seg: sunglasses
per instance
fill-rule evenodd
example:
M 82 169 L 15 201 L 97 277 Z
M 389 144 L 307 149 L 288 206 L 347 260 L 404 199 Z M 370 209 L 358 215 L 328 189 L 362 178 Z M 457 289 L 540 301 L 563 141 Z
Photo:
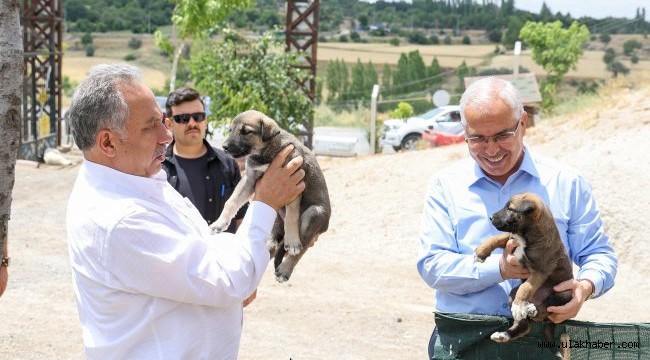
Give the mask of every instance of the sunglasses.
M 187 124 L 190 120 L 192 118 L 197 122 L 201 122 L 205 120 L 206 118 L 206 113 L 204 112 L 196 112 L 198 113 L 187 114 L 183 114 L 173 115 L 172 117 L 176 123 L 183 124 Z

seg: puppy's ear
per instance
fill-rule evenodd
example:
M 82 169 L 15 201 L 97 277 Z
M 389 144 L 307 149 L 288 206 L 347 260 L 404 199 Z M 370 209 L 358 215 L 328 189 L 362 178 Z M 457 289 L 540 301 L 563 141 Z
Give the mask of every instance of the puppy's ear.
M 259 120 L 260 130 L 260 136 L 263 142 L 268 141 L 280 133 L 278 126 L 273 120 L 266 118 L 262 118 Z
M 534 211 L 536 207 L 536 203 L 534 201 L 524 198 L 518 202 L 518 204 L 512 209 L 518 213 L 528 214 Z

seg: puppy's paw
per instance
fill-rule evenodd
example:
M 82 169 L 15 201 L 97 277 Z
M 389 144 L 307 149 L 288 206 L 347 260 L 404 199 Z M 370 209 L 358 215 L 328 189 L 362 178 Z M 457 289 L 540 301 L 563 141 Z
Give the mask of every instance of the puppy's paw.
M 283 283 L 289 280 L 289 277 L 283 274 L 276 272 L 275 274 L 275 278 L 277 282 L 282 283 Z
M 284 247 L 288 254 L 291 255 L 297 255 L 302 251 L 303 247 L 300 243 L 297 245 L 290 245 L 285 242 L 285 243 Z
M 266 246 L 267 244 L 267 249 L 270 250 L 277 249 L 279 244 L 276 240 L 276 239 L 271 236 L 267 240 Z
M 496 332 L 491 335 L 491 339 L 496 342 L 501 343 L 505 343 L 509 341 L 510 340 L 510 336 L 506 333 L 508 332 Z
M 537 315 L 537 310 L 534 304 L 525 301 L 520 303 L 513 303 L 511 309 L 513 317 L 516 321 L 524 319 L 528 317 L 533 317 Z
M 481 263 L 483 263 L 485 261 L 486 257 L 483 257 L 479 256 L 476 252 L 474 255 L 474 262 Z
M 225 218 L 219 217 L 214 223 L 210 225 L 210 228 L 213 234 L 221 233 L 227 229 L 230 223 L 230 220 Z

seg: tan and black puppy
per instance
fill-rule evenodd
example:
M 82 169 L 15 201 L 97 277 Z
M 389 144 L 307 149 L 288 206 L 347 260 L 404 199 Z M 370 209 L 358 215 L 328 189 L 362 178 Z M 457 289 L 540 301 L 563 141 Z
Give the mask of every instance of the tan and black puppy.
M 327 186 L 322 172 L 313 153 L 294 136 L 288 132 L 280 128 L 276 122 L 261 112 L 250 110 L 237 115 L 232 122 L 229 135 L 223 144 L 224 150 L 236 158 L 246 157 L 246 168 L 241 180 L 236 187 L 232 195 L 226 203 L 220 216 L 210 227 L 216 232 L 224 231 L 241 206 L 247 202 L 254 193 L 256 181 L 261 177 L 277 154 L 287 145 L 293 144 L 295 149 L 286 161 L 301 155 L 304 161 L 301 167 L 305 172 L 305 191 L 279 212 L 268 246 L 274 261 L 276 281 L 283 282 L 289 279 L 295 266 L 304 254 L 313 238 L 327 230 L 331 213 L 330 203 Z
M 483 262 L 496 247 L 504 248 L 510 238 L 516 239 L 519 244 L 514 253 L 518 260 L 530 273 L 529 277 L 519 286 L 514 289 L 510 296 L 514 324 L 504 332 L 495 332 L 490 338 L 497 342 L 506 342 L 524 335 L 530 331 L 529 319 L 538 322 L 548 318 L 547 307 L 563 305 L 572 299 L 572 294 L 570 290 L 559 293 L 553 292 L 553 287 L 562 282 L 573 278 L 571 263 L 550 210 L 537 195 L 529 193 L 512 196 L 505 207 L 491 216 L 492 223 L 497 229 L 506 233 L 491 237 L 475 249 L 475 261 Z M 553 341 L 554 324 L 548 320 L 544 330 L 546 341 Z

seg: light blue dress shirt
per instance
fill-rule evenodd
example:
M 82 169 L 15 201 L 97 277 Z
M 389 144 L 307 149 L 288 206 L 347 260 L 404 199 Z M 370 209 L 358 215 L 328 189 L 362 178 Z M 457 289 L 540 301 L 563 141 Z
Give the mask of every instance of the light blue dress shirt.
M 500 233 L 489 221 L 489 216 L 503 207 L 512 195 L 530 191 L 539 195 L 550 208 L 570 258 L 580 268 L 575 278 L 592 280 L 595 287 L 595 296 L 600 296 L 613 286 L 617 267 L 617 260 L 608 238 L 604 231 L 598 208 L 586 179 L 574 170 L 555 161 L 532 154 L 528 148 L 524 146 L 524 158 L 520 167 L 503 185 L 487 177 L 475 161 L 471 158 L 460 161 L 443 170 L 432 179 L 426 197 L 419 235 L 421 244 L 417 269 L 426 283 L 436 290 L 436 311 L 501 315 L 511 317 L 508 295 L 521 281 L 517 279 L 504 281 L 500 274 L 499 265 L 502 249 L 496 249 L 484 263 L 474 263 L 474 249 L 488 237 Z

